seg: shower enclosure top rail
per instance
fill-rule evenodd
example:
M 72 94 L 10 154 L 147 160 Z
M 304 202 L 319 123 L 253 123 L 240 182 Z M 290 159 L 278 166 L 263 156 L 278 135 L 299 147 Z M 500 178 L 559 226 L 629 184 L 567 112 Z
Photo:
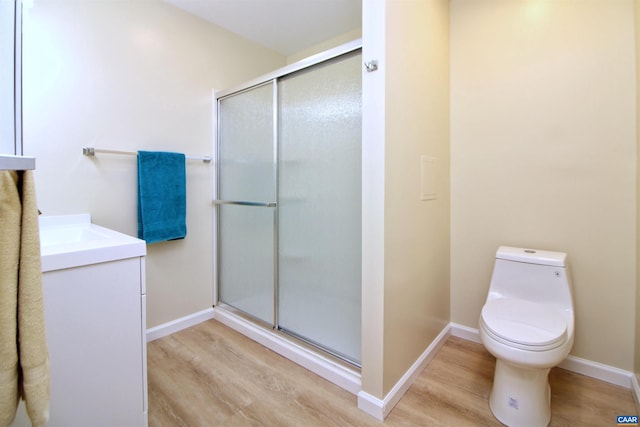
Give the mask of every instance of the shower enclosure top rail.
M 244 84 L 220 91 L 215 94 L 217 99 L 243 91 L 252 87 L 260 85 L 268 81 L 276 79 L 295 72 L 318 64 L 325 61 L 362 48 L 362 39 L 357 39 L 323 52 L 311 56 L 302 60 L 286 66 L 267 74 L 263 75 L 244 83 Z

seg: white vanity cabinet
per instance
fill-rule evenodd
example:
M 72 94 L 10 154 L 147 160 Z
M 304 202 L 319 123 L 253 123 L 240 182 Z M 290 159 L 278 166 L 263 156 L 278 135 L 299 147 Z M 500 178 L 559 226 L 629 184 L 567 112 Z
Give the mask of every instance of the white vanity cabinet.
M 59 217 L 41 217 L 40 226 L 46 335 L 50 358 L 50 381 L 51 391 L 49 427 L 135 427 L 147 425 L 146 333 L 145 268 L 146 245 L 144 241 L 92 224 L 88 214 Z M 22 403 L 13 426 L 31 426 Z
M 137 257 L 74 268 L 44 272 L 43 277 L 43 287 L 45 306 L 45 320 L 50 357 L 51 375 L 51 409 L 49 427 L 92 426 L 146 426 L 146 355 L 144 295 L 144 257 Z

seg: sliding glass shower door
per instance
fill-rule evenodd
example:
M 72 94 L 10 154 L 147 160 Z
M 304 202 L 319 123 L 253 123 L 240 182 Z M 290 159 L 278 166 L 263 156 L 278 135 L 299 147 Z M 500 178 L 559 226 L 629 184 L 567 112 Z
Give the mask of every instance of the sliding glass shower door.
M 351 360 L 360 361 L 361 253 L 361 55 L 354 55 L 340 58 L 285 77 L 279 83 L 279 215 L 279 328 Z
M 361 56 L 358 50 L 315 65 L 273 78 L 267 83 L 222 97 L 219 102 L 218 177 L 218 285 L 220 301 L 271 325 L 276 329 L 316 346 L 357 365 L 360 361 L 361 324 Z
M 219 110 L 219 141 L 217 159 L 219 177 L 218 184 L 218 263 L 219 296 L 220 300 L 256 318 L 269 323 L 274 322 L 275 244 L 275 210 L 276 190 L 274 130 L 274 106 L 273 83 L 268 83 L 221 100 Z

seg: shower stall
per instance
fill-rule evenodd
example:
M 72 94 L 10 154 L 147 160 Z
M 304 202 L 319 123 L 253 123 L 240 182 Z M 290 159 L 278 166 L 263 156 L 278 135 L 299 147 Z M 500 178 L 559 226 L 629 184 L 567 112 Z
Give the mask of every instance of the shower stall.
M 312 60 L 298 63 L 234 89 L 216 94 L 218 119 L 217 129 L 216 224 L 216 254 L 217 306 L 238 313 L 252 321 L 311 345 L 355 366 L 360 366 L 361 347 L 361 56 L 359 44 L 351 43 Z

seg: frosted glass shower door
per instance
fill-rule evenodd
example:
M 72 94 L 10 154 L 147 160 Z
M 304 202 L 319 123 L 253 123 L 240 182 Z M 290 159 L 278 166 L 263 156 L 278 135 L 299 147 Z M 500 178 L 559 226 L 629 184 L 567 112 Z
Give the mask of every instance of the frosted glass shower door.
M 275 234 L 274 236 L 276 199 L 275 180 L 274 107 L 273 82 L 219 99 L 218 170 L 217 204 L 218 208 L 218 278 L 219 300 L 263 321 L 273 324 L 274 318 Z
M 361 112 L 361 53 L 351 53 L 282 78 L 278 84 L 279 109 L 278 226 L 279 328 L 284 331 L 358 364 L 361 359 Z

